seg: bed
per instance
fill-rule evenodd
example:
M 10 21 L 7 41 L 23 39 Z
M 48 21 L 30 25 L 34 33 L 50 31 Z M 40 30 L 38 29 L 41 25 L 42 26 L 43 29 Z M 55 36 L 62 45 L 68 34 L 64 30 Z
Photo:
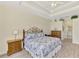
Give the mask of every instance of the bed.
M 47 58 L 54 56 L 55 56 L 55 55 L 61 48 L 62 43 L 61 42 L 60 38 L 49 37 L 44 35 L 43 31 L 36 27 L 33 27 L 28 30 L 27 31 L 23 30 L 23 45 L 24 49 L 30 53 L 32 57 L 37 58 L 44 58 L 49 57 Z

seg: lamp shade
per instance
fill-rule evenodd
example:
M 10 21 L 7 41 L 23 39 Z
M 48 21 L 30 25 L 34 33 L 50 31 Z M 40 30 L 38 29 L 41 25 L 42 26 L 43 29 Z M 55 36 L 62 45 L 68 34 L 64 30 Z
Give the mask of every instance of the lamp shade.
M 13 33 L 13 35 L 17 35 L 18 33 L 18 31 L 16 29 Z

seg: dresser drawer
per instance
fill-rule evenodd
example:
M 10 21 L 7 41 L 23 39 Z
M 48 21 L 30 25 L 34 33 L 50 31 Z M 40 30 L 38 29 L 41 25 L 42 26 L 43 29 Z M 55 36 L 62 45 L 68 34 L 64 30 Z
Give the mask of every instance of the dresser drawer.
M 16 42 L 16 47 L 15 45 L 16 52 L 22 50 L 21 45 L 21 41 L 17 41 L 19 42 Z
M 14 46 L 15 45 L 14 42 L 10 42 L 9 41 L 8 46 Z
M 18 40 L 14 41 L 9 41 L 8 44 L 8 50 L 7 54 L 10 55 L 17 52 L 22 50 L 21 44 L 21 40 Z
M 15 53 L 15 44 L 11 43 L 11 45 L 9 42 L 8 47 L 8 53 L 7 51 L 8 55 L 12 55 L 10 54 Z
M 61 38 L 61 31 L 51 31 L 51 36 L 53 37 L 57 37 Z

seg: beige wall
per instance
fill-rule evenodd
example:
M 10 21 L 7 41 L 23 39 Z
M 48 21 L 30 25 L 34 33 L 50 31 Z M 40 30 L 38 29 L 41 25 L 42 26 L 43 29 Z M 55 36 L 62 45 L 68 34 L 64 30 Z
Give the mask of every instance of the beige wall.
M 5 8 L 0 7 L 0 11 L 2 14 L 0 16 L 0 28 L 1 26 L 0 30 L 1 28 L 0 32 L 0 36 L 1 34 L 0 39 L 0 54 L 3 54 L 7 52 L 7 40 L 9 40 L 14 39 L 13 32 L 14 30 L 18 30 L 19 32 L 19 37 L 17 38 L 22 38 L 22 30 L 25 29 L 27 30 L 31 27 L 36 26 L 40 28 L 41 29 L 43 29 L 44 33 L 48 33 L 49 35 L 50 31 L 50 24 L 51 20 L 46 19 L 39 16 L 34 15 L 30 12 L 28 8 L 24 9 L 20 7 L 10 6 L 6 7 L 2 6 Z
M 0 56 L 4 51 L 5 50 L 4 48 L 6 45 L 6 43 L 5 40 L 6 42 L 5 37 L 5 10 L 4 6 L 0 5 Z
M 51 30 L 62 30 L 62 28 L 63 22 L 58 20 L 57 21 L 56 23 L 54 20 L 52 20 L 51 25 Z
M 51 30 L 57 31 L 55 30 L 60 31 L 61 31 L 61 40 L 63 40 L 63 22 L 58 20 L 57 21 L 56 23 L 54 20 L 52 20 L 51 25 Z
M 65 19 L 65 21 L 64 22 L 60 21 L 54 22 L 56 21 L 52 20 L 51 25 L 51 30 L 61 30 L 62 34 L 61 33 L 62 37 L 61 35 L 62 38 L 60 39 L 64 40 L 62 39 L 67 38 L 71 39 L 72 37 L 72 30 L 70 31 L 68 31 L 69 27 L 68 29 L 69 26 L 72 27 L 72 20 L 70 19 Z M 63 29 L 64 26 L 64 31 Z M 71 29 L 72 29 L 72 28 L 71 27 Z

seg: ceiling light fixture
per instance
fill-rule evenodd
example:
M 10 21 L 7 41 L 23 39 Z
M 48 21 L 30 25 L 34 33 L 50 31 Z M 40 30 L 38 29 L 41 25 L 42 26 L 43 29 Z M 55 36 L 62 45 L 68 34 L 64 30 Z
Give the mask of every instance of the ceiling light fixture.
M 57 5 L 56 3 L 52 3 L 51 6 L 53 7 Z

